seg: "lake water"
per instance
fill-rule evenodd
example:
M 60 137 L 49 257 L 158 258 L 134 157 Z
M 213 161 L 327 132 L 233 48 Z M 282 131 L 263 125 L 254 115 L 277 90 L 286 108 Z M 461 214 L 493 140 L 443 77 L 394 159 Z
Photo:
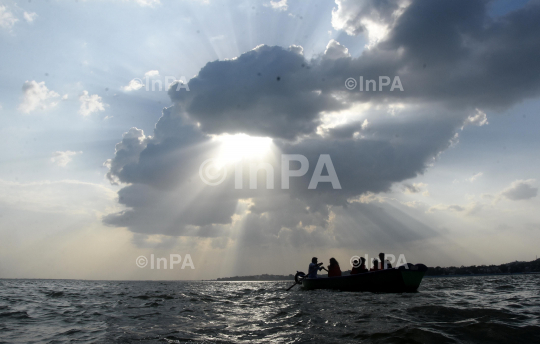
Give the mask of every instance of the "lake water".
M 0 280 L 0 343 L 70 343 L 187 343 L 191 342 L 216 343 L 388 343 L 540 343 L 540 275 L 518 275 L 424 279 L 418 293 L 404 294 L 357 293 L 333 291 L 303 291 L 297 286 L 287 293 L 284 289 L 292 282 L 155 282 L 48 280 Z

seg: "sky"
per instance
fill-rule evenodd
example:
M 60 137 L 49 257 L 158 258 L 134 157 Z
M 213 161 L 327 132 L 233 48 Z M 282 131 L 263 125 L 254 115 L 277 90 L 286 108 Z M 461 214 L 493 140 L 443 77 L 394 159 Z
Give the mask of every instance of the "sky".
M 380 252 L 430 266 L 499 264 L 517 260 L 536 259 L 540 234 L 539 170 L 540 46 L 540 1 L 462 0 L 439 2 L 420 0 L 285 0 L 275 1 L 177 0 L 77 0 L 20 1 L 0 0 L 0 136 L 0 278 L 56 278 L 144 280 L 188 280 L 259 274 L 292 274 L 306 269 L 313 255 L 326 264 L 334 256 L 347 271 L 352 256 L 374 257 Z

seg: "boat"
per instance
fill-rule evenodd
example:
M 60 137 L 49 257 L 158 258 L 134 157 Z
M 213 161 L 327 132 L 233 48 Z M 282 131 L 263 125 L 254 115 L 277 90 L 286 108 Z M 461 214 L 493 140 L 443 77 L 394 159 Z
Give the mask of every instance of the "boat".
M 303 290 L 326 289 L 333 289 L 345 291 L 359 291 L 382 292 L 394 293 L 413 292 L 417 291 L 428 268 L 423 264 L 407 264 L 400 267 L 363 273 L 336 277 L 329 277 L 307 278 L 303 272 L 297 272 L 295 279 L 296 283 L 301 284 Z

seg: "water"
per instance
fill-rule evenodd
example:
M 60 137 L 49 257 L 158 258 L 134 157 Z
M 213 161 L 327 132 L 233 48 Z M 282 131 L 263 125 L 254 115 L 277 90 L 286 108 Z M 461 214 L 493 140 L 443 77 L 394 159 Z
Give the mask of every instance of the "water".
M 284 290 L 291 282 L 136 282 L 56 280 L 0 280 L 0 343 L 70 343 L 184 343 L 193 342 L 218 343 L 376 343 L 540 343 L 540 275 L 521 275 L 424 279 L 418 293 L 408 294 L 383 294 L 330 291 L 303 291 L 297 286 L 288 292 Z

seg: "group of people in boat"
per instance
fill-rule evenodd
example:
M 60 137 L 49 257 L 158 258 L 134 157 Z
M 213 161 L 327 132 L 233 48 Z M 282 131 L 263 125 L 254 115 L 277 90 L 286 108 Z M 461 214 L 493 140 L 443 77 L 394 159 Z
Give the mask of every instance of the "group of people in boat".
M 366 259 L 362 257 L 359 257 L 359 260 L 353 260 L 353 267 L 350 273 L 351 275 L 356 274 L 364 273 L 372 271 L 376 271 L 393 268 L 391 264 L 388 260 L 385 260 L 385 254 L 380 252 L 379 257 L 380 260 L 373 260 L 373 266 L 369 269 L 367 269 L 365 263 Z M 311 262 L 309 266 L 308 274 L 307 278 L 317 278 L 318 271 L 324 270 L 328 272 L 328 277 L 342 276 L 342 272 L 340 268 L 339 264 L 335 258 L 330 258 L 328 268 L 323 267 L 323 263 L 318 263 L 318 257 L 313 257 Z

